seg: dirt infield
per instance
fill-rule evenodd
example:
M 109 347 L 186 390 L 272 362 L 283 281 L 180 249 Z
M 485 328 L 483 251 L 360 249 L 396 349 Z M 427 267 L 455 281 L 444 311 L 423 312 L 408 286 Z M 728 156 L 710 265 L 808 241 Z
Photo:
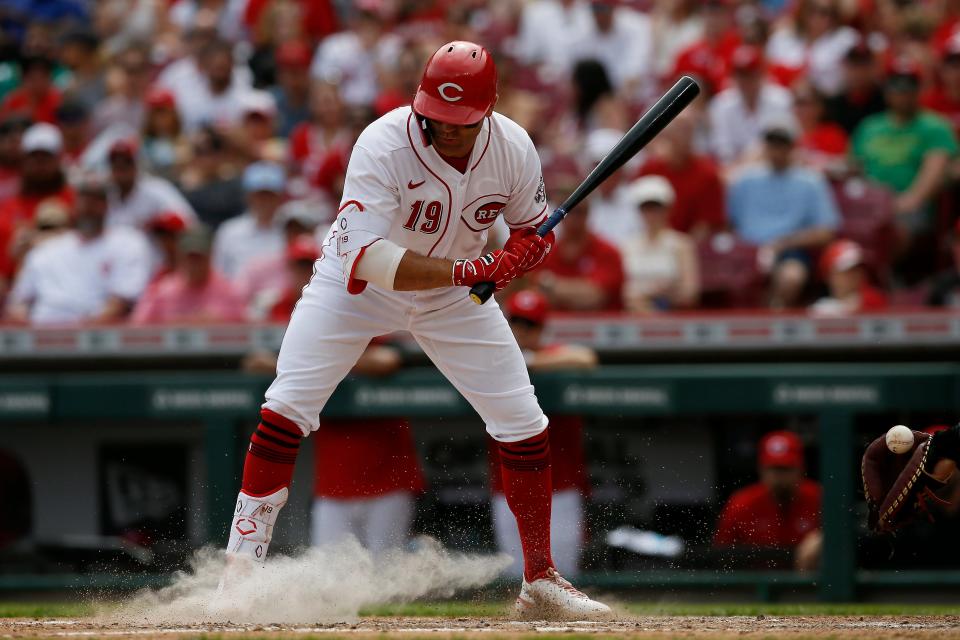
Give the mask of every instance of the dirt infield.
M 795 640 L 806 638 L 960 638 L 960 616 L 626 616 L 610 622 L 569 622 L 519 621 L 504 617 L 421 618 L 417 617 L 365 617 L 351 623 L 307 625 L 240 625 L 226 624 L 168 627 L 99 621 L 95 618 L 65 619 L 31 619 L 19 618 L 0 620 L 0 638 L 116 638 L 159 639 L 221 636 L 225 638 L 305 638 L 311 636 L 327 638 L 356 635 L 403 638 L 409 640 L 419 637 L 439 638 L 477 636 L 504 638 L 541 638 L 556 635 L 568 638 L 585 635 L 629 638 L 633 640 L 690 637 L 703 639 L 752 638 L 788 638 Z

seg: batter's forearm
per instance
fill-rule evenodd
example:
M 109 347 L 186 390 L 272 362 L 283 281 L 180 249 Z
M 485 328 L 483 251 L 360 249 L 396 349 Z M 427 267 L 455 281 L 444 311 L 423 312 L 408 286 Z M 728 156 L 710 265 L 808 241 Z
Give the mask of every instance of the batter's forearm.
M 406 291 L 428 289 L 452 286 L 452 276 L 453 262 L 447 259 L 422 256 L 408 249 L 403 256 L 397 269 L 394 281 L 394 289 L 398 291 Z

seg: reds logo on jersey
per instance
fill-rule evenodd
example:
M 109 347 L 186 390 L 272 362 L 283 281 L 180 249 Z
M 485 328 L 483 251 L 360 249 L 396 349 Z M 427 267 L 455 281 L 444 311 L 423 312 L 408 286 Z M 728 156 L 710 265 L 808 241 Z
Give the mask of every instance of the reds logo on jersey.
M 489 202 L 478 207 L 474 214 L 474 218 L 477 223 L 481 225 L 488 225 L 493 223 L 501 212 L 505 205 L 503 202 Z

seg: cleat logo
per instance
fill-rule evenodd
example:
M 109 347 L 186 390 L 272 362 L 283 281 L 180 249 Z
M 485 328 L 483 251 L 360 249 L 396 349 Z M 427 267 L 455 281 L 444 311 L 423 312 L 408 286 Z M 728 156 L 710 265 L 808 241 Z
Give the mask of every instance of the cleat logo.
M 255 521 L 245 518 L 239 518 L 234 525 L 237 532 L 244 536 L 257 532 L 257 525 Z
M 239 500 L 237 502 L 236 509 L 236 513 L 240 513 L 242 512 L 243 502 Z
M 455 102 L 462 99 L 462 95 L 458 95 L 453 97 L 447 95 L 447 90 L 455 90 L 461 94 L 462 94 L 464 90 L 461 86 L 451 82 L 440 84 L 437 91 L 443 99 L 449 102 Z
M 258 545 L 255 550 L 255 554 L 257 558 L 261 558 L 263 555 L 263 549 L 262 545 Z

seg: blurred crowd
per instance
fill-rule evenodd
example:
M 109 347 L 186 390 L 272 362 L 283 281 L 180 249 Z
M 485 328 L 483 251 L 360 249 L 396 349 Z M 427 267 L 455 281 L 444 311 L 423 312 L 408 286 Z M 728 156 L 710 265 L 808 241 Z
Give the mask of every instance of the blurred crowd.
M 499 69 L 499 111 L 523 125 L 539 148 L 550 202 L 559 204 L 653 101 L 683 73 L 699 79 L 703 95 L 634 160 L 609 180 L 562 224 L 557 252 L 519 286 L 538 289 L 558 311 L 616 311 L 645 314 L 681 309 L 763 307 L 835 315 L 903 306 L 960 306 L 960 232 L 956 204 L 960 195 L 960 0 L 931 0 L 271 0 L 11 0 L 0 5 L 0 300 L 7 323 L 280 321 L 287 316 L 321 251 L 319 243 L 336 212 L 353 141 L 370 121 L 412 100 L 426 59 L 443 41 L 475 40 L 493 51 Z

